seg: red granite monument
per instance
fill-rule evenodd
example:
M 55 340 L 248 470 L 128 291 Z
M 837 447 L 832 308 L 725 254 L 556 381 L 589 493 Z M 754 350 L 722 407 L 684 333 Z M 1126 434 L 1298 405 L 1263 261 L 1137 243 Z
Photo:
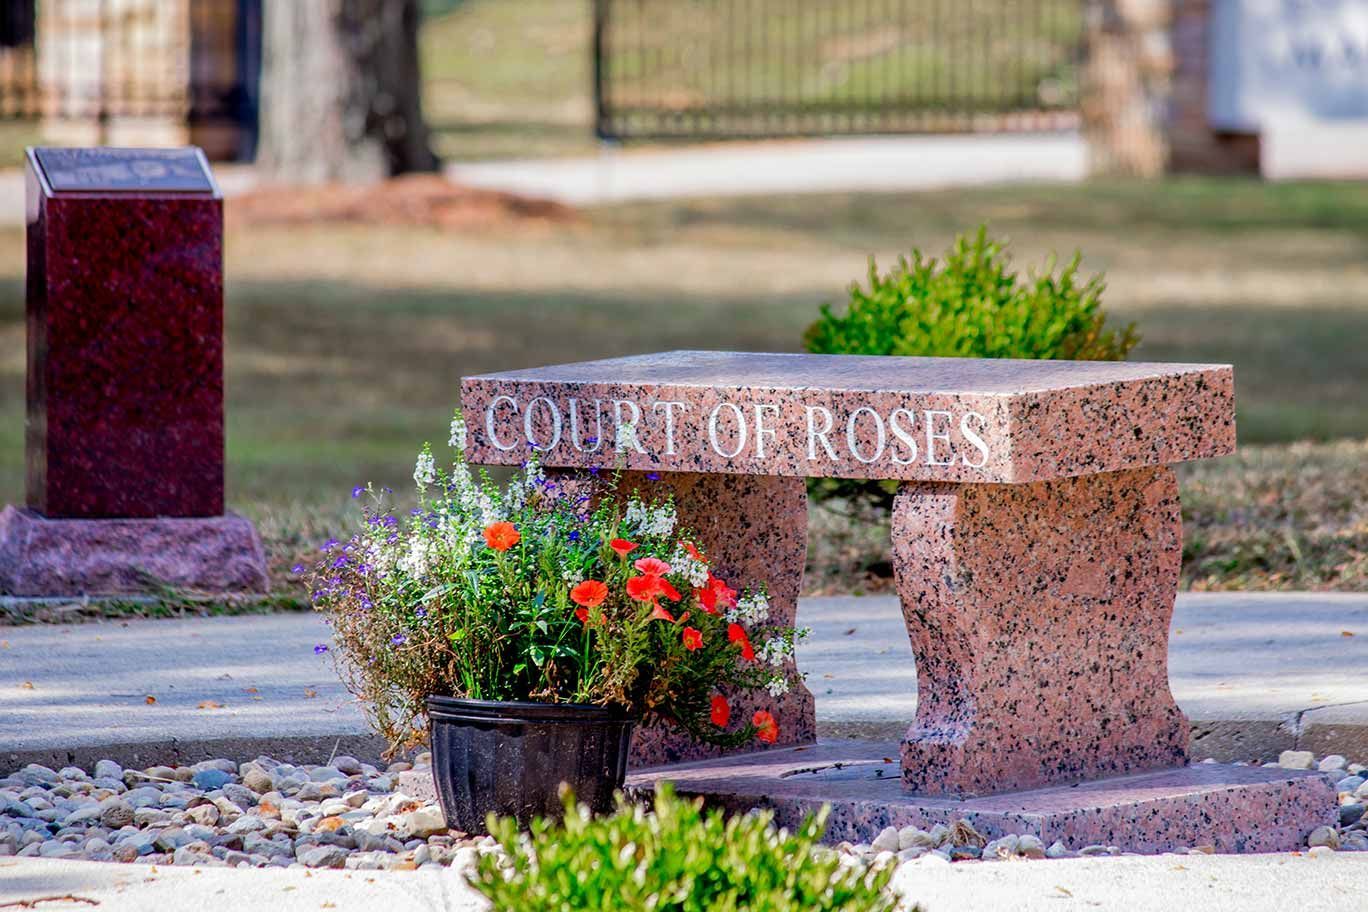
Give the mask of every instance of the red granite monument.
M 472 463 L 516 464 L 531 444 L 546 467 L 620 466 L 632 485 L 659 484 L 678 494 L 680 522 L 756 554 L 750 566 L 728 570 L 743 585 L 769 580 L 783 623 L 792 621 L 804 561 L 805 476 L 898 479 L 890 548 L 918 677 L 917 712 L 900 744 L 821 743 L 814 746 L 813 698 L 802 690 L 770 705 L 789 744 L 761 753 L 646 770 L 628 780 L 640 788 L 662 779 L 736 810 L 768 805 L 790 827 L 824 803 L 832 804 L 831 838 L 866 842 L 885 826 L 924 826 L 967 818 L 987 836 L 1028 832 L 1077 847 L 1102 841 L 1143 852 L 1207 843 L 1224 852 L 1297 849 L 1315 826 L 1333 821 L 1333 791 L 1319 774 L 1218 765 L 1188 766 L 1189 725 L 1169 691 L 1166 650 L 1181 561 L 1182 522 L 1173 463 L 1229 454 L 1235 447 L 1233 371 L 1228 365 L 1210 365 L 675 352 L 465 378 L 461 389 Z M 636 764 L 677 763 L 707 753 L 644 730 L 633 743 Z
M 217 593 L 266 591 L 267 582 L 260 543 L 249 521 L 224 512 L 223 201 L 201 152 L 194 148 L 153 150 L 40 148 L 29 150 L 27 164 L 27 509 L 7 508 L 0 515 L 0 595 L 47 597 L 138 593 L 153 587 Z

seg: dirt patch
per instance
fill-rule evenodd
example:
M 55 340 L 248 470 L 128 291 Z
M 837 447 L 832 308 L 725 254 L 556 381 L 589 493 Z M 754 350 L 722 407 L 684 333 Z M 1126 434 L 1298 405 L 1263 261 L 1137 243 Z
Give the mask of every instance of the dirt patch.
M 464 186 L 436 174 L 414 174 L 366 185 L 330 184 L 311 186 L 264 186 L 228 200 L 225 213 L 231 226 L 247 225 L 334 222 L 420 226 L 459 231 L 478 230 L 513 224 L 524 225 L 528 223 L 561 224 L 579 221 L 579 214 L 572 207 L 550 200 Z

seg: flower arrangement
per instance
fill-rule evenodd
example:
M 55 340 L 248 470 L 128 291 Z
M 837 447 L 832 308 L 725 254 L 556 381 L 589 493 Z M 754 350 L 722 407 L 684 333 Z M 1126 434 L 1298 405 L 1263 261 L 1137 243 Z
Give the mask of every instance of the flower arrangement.
M 429 694 L 479 700 L 590 704 L 611 707 L 640 720 L 670 722 L 710 744 L 736 745 L 755 738 L 772 743 L 779 737 L 776 720 L 766 709 L 734 721 L 729 696 L 752 689 L 779 696 L 791 686 L 790 660 L 800 631 L 770 622 L 765 589 L 738 592 L 714 573 L 712 559 L 678 523 L 672 500 L 619 491 L 620 473 L 592 471 L 582 478 L 548 479 L 532 454 L 522 470 L 502 488 L 464 462 L 464 426 L 456 416 L 449 441 L 457 454 L 449 471 L 438 469 L 430 447 L 425 446 L 414 469 L 418 505 L 403 517 L 396 515 L 387 492 L 367 486 L 352 493 L 369 498 L 364 521 L 349 541 L 330 543 L 309 575 L 315 607 L 329 616 L 341 673 L 379 731 L 396 749 L 419 742 L 425 735 L 425 701 Z

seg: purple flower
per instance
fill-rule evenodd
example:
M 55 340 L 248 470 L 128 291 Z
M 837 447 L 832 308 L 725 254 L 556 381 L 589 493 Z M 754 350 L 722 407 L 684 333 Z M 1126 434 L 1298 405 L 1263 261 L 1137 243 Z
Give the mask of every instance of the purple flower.
M 660 474 L 652 472 L 646 475 L 646 480 L 653 482 L 660 480 Z
M 360 497 L 365 490 L 365 486 L 355 486 L 352 491 L 352 496 L 354 499 Z
M 415 609 L 415 615 L 420 618 L 426 618 L 427 614 L 427 610 L 423 607 L 419 607 Z
M 588 470 L 591 476 L 598 476 L 601 470 L 599 466 L 591 466 Z
M 325 644 L 318 644 L 314 646 L 313 650 L 316 655 L 321 655 L 326 653 L 329 651 L 329 647 Z
M 329 551 L 337 547 L 339 544 L 338 540 L 331 538 L 322 546 L 321 550 L 325 552 Z
M 395 634 L 391 639 L 391 643 L 396 646 L 404 644 L 407 640 L 407 637 L 402 634 Z
M 359 599 L 359 604 L 363 610 L 370 610 L 373 606 L 371 601 L 367 596 L 363 595 Z
M 569 532 L 568 539 L 571 541 L 579 541 L 580 537 L 580 532 L 577 530 L 572 530 Z
M 291 572 L 296 575 L 305 573 L 307 568 L 302 564 L 297 564 L 292 567 Z
M 344 555 L 339 555 L 332 564 L 332 567 L 339 569 L 348 565 L 348 558 Z

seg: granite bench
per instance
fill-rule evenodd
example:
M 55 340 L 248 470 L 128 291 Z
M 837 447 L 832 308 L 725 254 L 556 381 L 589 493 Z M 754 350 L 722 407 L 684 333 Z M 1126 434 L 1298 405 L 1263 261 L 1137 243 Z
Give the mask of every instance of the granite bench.
M 549 469 L 620 465 L 626 472 L 625 489 L 653 484 L 674 494 L 683 523 L 696 531 L 733 586 L 769 581 L 773 609 L 788 622 L 794 617 L 806 558 L 806 477 L 848 477 L 901 480 L 891 526 L 896 581 L 918 669 L 917 714 L 900 747 L 905 789 L 931 796 L 970 796 L 1175 767 L 1187 761 L 1188 725 L 1169 692 L 1166 645 L 1180 568 L 1182 528 L 1173 463 L 1231 453 L 1235 446 L 1232 368 L 1220 365 L 990 360 L 697 352 L 674 352 L 468 377 L 461 383 L 472 463 L 520 464 L 532 444 Z M 810 742 L 815 733 L 812 695 L 801 687 L 777 701 L 756 699 L 780 719 L 783 746 Z M 697 759 L 709 752 L 657 731 L 640 733 L 633 759 L 642 763 Z

